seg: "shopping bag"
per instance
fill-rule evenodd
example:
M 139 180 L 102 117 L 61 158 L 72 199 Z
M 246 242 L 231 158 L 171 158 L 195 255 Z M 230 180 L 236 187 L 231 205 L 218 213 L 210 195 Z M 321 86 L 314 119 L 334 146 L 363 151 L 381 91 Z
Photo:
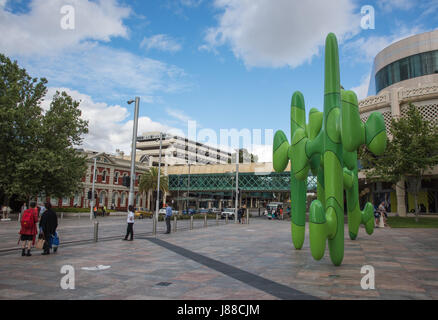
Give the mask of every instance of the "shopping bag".
M 35 249 L 43 249 L 45 240 L 43 238 L 39 238 L 36 243 L 35 247 L 37 248 Z

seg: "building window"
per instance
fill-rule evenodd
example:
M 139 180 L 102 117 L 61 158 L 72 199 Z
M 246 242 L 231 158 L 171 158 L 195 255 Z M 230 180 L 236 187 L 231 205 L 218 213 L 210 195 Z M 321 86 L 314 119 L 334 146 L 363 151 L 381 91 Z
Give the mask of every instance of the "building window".
M 104 191 L 103 190 L 100 194 L 99 201 L 99 203 L 102 207 L 105 203 L 106 197 L 106 192 Z
M 79 207 L 81 204 L 81 197 L 79 193 L 76 193 L 74 197 L 73 204 L 73 206 Z
M 376 89 L 377 93 L 385 88 L 401 81 L 411 79 L 417 77 L 438 73 L 438 50 L 434 51 L 425 52 L 407 57 L 394 62 L 386 66 L 377 72 L 376 77 L 375 75 Z
M 107 174 L 105 169 L 102 174 L 102 183 L 105 183 L 106 181 L 106 176 Z
M 58 206 L 58 198 L 54 197 L 51 197 L 50 202 L 52 206 Z
M 125 205 L 126 195 L 127 194 L 123 193 L 121 195 L 121 206 L 124 206 Z
M 115 172 L 114 180 L 114 184 L 118 184 L 119 174 L 119 172 Z
M 66 197 L 63 197 L 62 200 L 62 206 L 69 206 L 70 204 L 70 198 Z

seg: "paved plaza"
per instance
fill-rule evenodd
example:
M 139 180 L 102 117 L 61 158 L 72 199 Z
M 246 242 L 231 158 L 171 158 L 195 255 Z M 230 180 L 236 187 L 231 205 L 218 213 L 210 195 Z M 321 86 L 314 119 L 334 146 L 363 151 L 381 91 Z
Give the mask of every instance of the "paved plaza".
M 438 299 L 438 229 L 376 229 L 374 235 L 368 236 L 362 228 L 357 241 L 349 240 L 346 232 L 345 257 L 341 267 L 333 267 L 327 252 L 321 261 L 316 261 L 311 257 L 307 234 L 303 250 L 292 249 L 289 221 L 270 221 L 264 218 L 254 218 L 249 225 L 222 224 L 216 227 L 213 221 L 206 229 L 200 226 L 192 230 L 179 231 L 168 235 L 160 233 L 155 237 L 147 234 L 137 236 L 132 243 L 117 239 L 61 246 L 57 255 L 41 256 L 40 251 L 34 250 L 32 257 L 21 257 L 19 251 L 0 253 L 0 299 L 76 299 L 80 300 L 103 299 L 257 300 L 296 299 Z M 360 284 L 362 278 L 361 267 L 369 264 L 375 268 L 375 290 L 362 290 Z M 84 218 L 81 223 L 75 220 L 63 221 L 60 228 L 65 233 L 71 232 L 70 237 L 91 230 L 91 226 L 83 229 L 87 223 Z M 75 290 L 63 290 L 60 285 L 63 275 L 60 271 L 63 265 L 72 265 L 75 271 Z M 11 231 L 14 222 L 0 225 L 0 235 L 4 245 L 9 237 L 15 237 L 6 247 L 16 244 L 17 229 Z M 122 219 L 113 218 L 101 223 L 114 226 L 111 232 L 124 234 L 125 226 Z M 111 266 L 108 270 L 97 271 L 82 270 L 83 267 L 93 267 L 98 265 Z M 137 234 L 142 229 L 147 230 L 149 221 L 136 224 Z

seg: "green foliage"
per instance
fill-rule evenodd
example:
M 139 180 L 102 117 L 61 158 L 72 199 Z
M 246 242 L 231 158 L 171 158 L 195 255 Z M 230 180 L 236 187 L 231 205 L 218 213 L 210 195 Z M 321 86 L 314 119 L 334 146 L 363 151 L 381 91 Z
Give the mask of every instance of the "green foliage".
M 247 149 L 241 148 L 243 149 L 239 149 L 239 163 L 254 163 L 258 162 L 258 156 L 257 156 L 253 154 L 249 153 Z M 234 153 L 228 161 L 229 164 L 232 163 L 234 164 L 236 161 L 236 153 Z
M 13 195 L 17 195 L 24 200 L 42 193 L 48 196 L 62 197 L 71 195 L 81 187 L 81 179 L 86 171 L 85 158 L 73 148 L 82 143 L 82 136 L 88 132 L 88 123 L 80 118 L 79 104 L 64 92 L 55 94 L 48 110 L 44 112 L 40 105 L 47 92 L 46 86 L 47 80 L 43 78 L 39 80 L 28 75 L 25 69 L 21 69 L 17 63 L 0 54 L 0 160 L 0 193 L 5 195 L 6 201 Z
M 367 178 L 374 181 L 379 180 L 390 181 L 395 183 L 406 177 L 409 182 L 410 177 L 417 179 L 424 175 L 425 171 L 432 168 L 438 164 L 438 128 L 437 124 L 423 119 L 420 112 L 415 106 L 411 104 L 405 117 L 398 119 L 392 119 L 391 133 L 392 139 L 388 144 L 386 151 L 382 156 L 378 157 L 372 156 L 366 149 L 362 149 L 360 155 L 362 164 L 365 169 L 373 167 L 375 169 L 366 170 Z
M 438 219 L 436 218 L 422 218 L 420 222 L 416 222 L 415 218 L 408 217 L 410 218 L 404 217 L 389 217 L 387 220 L 388 225 L 392 228 L 438 228 Z
M 157 190 L 158 178 L 158 168 L 154 167 L 152 167 L 140 176 L 139 185 L 139 191 L 140 193 L 152 191 L 153 192 Z M 169 184 L 168 177 L 163 175 L 162 171 L 161 170 L 160 177 L 160 191 L 163 192 L 168 192 L 169 190 Z M 153 201 L 151 205 L 155 207 L 155 202 Z

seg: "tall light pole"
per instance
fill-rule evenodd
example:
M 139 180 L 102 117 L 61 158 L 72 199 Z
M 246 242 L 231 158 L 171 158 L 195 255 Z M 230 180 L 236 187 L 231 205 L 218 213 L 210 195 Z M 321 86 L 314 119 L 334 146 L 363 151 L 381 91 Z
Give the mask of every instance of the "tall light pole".
M 188 177 L 188 197 L 187 210 L 187 214 L 189 214 L 189 209 L 190 193 L 190 169 L 191 165 L 189 161 L 188 163 L 189 172 Z
M 235 209 L 235 223 L 237 224 L 238 206 L 239 193 L 238 188 L 238 181 L 239 163 L 239 150 L 237 150 L 236 157 L 236 191 Z
M 130 188 L 128 202 L 128 207 L 134 204 L 134 191 L 135 175 L 135 171 L 136 149 L 137 136 L 138 124 L 138 120 L 139 108 L 140 98 L 136 96 L 135 101 L 134 124 L 133 127 L 132 148 L 131 153 L 131 167 Z M 126 103 L 130 104 L 134 103 L 134 100 L 131 100 Z
M 93 157 L 94 159 L 93 175 L 92 190 L 92 197 L 90 200 L 90 220 L 94 219 L 93 218 L 93 209 L 95 205 L 95 199 L 96 201 L 95 194 L 95 187 L 96 175 L 97 157 L 98 157 L 104 153 L 102 152 L 100 153 L 99 153 Z
M 157 191 L 156 208 L 155 221 L 154 232 L 155 234 L 157 230 L 159 211 L 159 207 L 160 187 L 160 182 L 161 168 L 162 148 L 162 134 L 160 131 L 160 140 L 159 159 L 158 174 L 157 181 L 158 179 L 157 186 Z

